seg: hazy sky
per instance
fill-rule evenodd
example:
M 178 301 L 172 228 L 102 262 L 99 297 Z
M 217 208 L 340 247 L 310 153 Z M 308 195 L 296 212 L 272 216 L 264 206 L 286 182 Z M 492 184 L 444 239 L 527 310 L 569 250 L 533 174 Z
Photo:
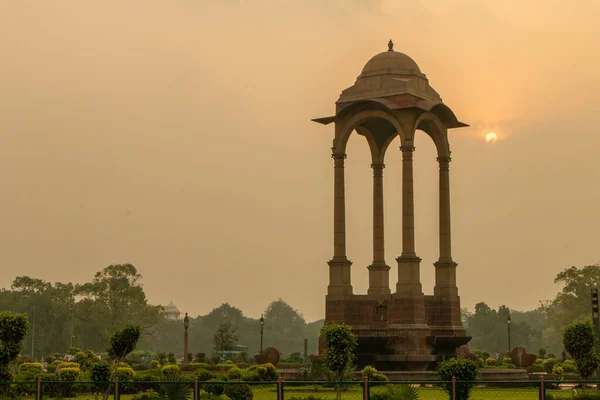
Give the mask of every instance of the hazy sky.
M 329 154 L 334 130 L 311 122 L 311 118 L 332 115 L 340 91 L 352 85 L 369 58 L 386 49 L 388 40 L 413 58 L 457 116 L 473 127 L 450 132 L 453 249 L 463 307 L 480 302 L 529 310 L 558 292 L 552 278 L 564 268 L 599 262 L 600 212 L 599 122 L 600 1 L 540 1 L 254 0 L 102 0 L 1 0 L 0 5 L 0 180 L 2 191 L 0 214 L 0 286 L 9 286 L 15 275 L 30 275 L 53 281 L 84 282 L 108 264 L 129 262 L 139 267 L 150 302 L 166 304 L 172 298 L 182 311 L 202 315 L 226 300 L 256 318 L 271 300 L 281 297 L 311 320 L 323 317 L 333 228 L 333 162 Z M 354 134 L 349 143 L 347 165 L 347 208 L 348 250 L 355 293 L 365 293 L 371 256 L 371 171 L 367 141 Z M 415 169 L 417 253 L 420 257 L 424 292 L 431 293 L 437 249 L 437 167 L 433 143 L 422 133 L 416 138 Z M 386 252 L 394 288 L 401 245 L 401 159 L 398 140 L 389 149 L 385 172 Z M 495 144 L 486 143 L 483 137 L 492 130 L 500 137 Z

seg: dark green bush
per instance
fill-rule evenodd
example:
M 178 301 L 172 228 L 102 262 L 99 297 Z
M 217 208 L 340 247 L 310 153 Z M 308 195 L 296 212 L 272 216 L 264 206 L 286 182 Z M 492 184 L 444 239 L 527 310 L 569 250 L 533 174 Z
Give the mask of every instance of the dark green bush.
M 217 378 L 215 374 L 205 369 L 197 369 L 194 373 L 193 375 L 198 378 L 199 381 L 206 381 Z
M 545 372 L 551 374 L 552 372 L 553 367 L 558 364 L 558 360 L 557 360 L 554 358 L 547 358 L 543 364 L 543 367 Z
M 470 360 L 459 358 L 455 358 L 443 362 L 438 365 L 436 372 L 441 381 L 445 381 L 442 384 L 442 388 L 452 396 L 452 378 L 455 377 L 457 381 L 456 386 L 456 400 L 468 400 L 471 389 L 475 386 L 475 381 L 478 375 L 478 371 L 477 364 Z
M 193 362 L 188 364 L 183 367 L 182 368 L 183 371 L 194 371 L 201 368 L 204 369 L 209 369 L 211 366 L 209 364 L 205 363 L 199 363 Z
M 223 392 L 228 397 L 232 400 L 253 400 L 253 393 L 252 389 L 249 384 L 241 383 L 237 383 L 235 384 L 229 384 L 225 385 Z
M 211 380 L 206 382 L 201 385 L 202 389 L 211 394 L 215 395 L 219 395 L 223 394 L 225 383 L 214 380 Z

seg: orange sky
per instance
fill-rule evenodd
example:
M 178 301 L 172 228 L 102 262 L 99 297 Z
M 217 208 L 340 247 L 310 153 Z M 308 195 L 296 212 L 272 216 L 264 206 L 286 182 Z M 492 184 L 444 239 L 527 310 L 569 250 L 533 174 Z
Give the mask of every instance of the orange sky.
M 339 92 L 352 84 L 369 58 L 385 49 L 390 38 L 417 63 L 444 100 L 470 128 L 450 132 L 453 161 L 451 165 L 453 248 L 463 306 L 471 307 L 478 301 L 528 310 L 557 292 L 552 278 L 563 268 L 599 262 L 600 172 L 597 161 L 600 78 L 596 69 L 600 61 L 600 4 L 596 1 L 492 1 L 294 0 L 62 1 L 9 0 L 0 2 L 0 181 L 2 188 L 0 215 L 0 286 L 8 286 L 15 275 L 32 275 L 49 280 L 83 282 L 108 264 L 131 262 L 139 268 L 150 301 L 164 304 L 172 299 L 182 311 L 202 315 L 226 300 L 255 317 L 275 298 L 282 297 L 310 320 L 323 317 L 328 261 L 332 255 L 333 167 L 330 152 L 333 129 L 310 122 L 311 118 L 332 115 Z M 366 141 L 353 135 L 348 146 L 347 173 L 348 256 L 352 259 L 355 294 L 366 292 L 367 266 L 371 261 L 371 168 Z M 416 138 L 415 169 L 417 254 L 421 257 L 423 289 L 430 294 L 433 286 L 433 263 L 437 258 L 437 168 L 433 143 L 423 134 Z M 395 257 L 400 254 L 400 152 L 389 149 L 385 172 L 386 250 L 392 284 L 396 279 Z M 494 145 L 482 140 L 490 130 L 500 138 Z

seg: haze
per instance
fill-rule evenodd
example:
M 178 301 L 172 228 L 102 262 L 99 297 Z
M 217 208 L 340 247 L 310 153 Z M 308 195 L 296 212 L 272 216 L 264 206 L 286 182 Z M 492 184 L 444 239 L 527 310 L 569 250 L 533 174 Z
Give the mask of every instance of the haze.
M 339 92 L 352 84 L 367 61 L 394 40 L 396 49 L 411 56 L 458 117 L 472 127 L 450 132 L 453 242 L 462 305 L 471 308 L 477 301 L 529 310 L 558 292 L 552 278 L 564 268 L 598 262 L 600 178 L 597 157 L 600 140 L 598 125 L 600 5 L 597 1 L 392 1 L 345 0 L 251 1 L 218 0 L 43 1 L 7 0 L 0 2 L 0 182 L 2 186 L 0 244 L 1 286 L 8 286 L 16 275 L 29 275 L 52 281 L 84 282 L 108 264 L 132 262 L 142 274 L 149 301 L 166 305 L 172 298 L 182 311 L 198 316 L 227 301 L 254 318 L 279 296 L 312 320 L 322 318 L 333 234 L 333 161 L 329 158 L 333 129 L 310 122 L 311 118 L 332 115 Z M 367 266 L 371 261 L 371 172 L 367 142 L 354 134 L 348 147 L 347 176 L 348 255 L 353 262 L 354 293 L 366 292 Z M 433 143 L 422 133 L 416 137 L 415 169 L 417 254 L 421 257 L 422 286 L 427 294 L 433 290 L 433 263 L 437 258 L 437 167 Z M 398 140 L 389 149 L 384 173 L 387 263 L 392 266 L 390 282 L 395 282 L 401 245 L 401 157 Z M 483 140 L 490 130 L 499 136 L 494 144 Z

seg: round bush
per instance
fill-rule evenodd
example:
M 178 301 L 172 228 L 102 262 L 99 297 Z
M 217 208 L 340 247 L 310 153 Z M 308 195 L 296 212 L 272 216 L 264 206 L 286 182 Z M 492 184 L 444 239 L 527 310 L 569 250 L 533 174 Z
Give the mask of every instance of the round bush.
M 206 381 L 217 378 L 215 374 L 205 369 L 197 369 L 194 374 L 194 376 L 198 377 L 199 382 L 200 381 Z
M 553 367 L 552 372 L 553 380 L 558 381 L 563 380 L 564 378 L 564 371 L 563 367 L 557 364 Z
M 62 381 L 67 381 L 71 382 L 76 381 L 79 376 L 81 372 L 79 368 L 60 368 L 59 373 L 59 379 Z
M 551 374 L 554 367 L 554 366 L 558 364 L 558 360 L 557 360 L 554 358 L 547 358 L 543 364 L 543 365 L 545 372 Z
M 161 371 L 164 376 L 175 376 L 179 375 L 181 371 L 179 367 L 176 365 L 170 364 L 163 367 L 162 367 Z
M 503 364 L 514 364 L 511 358 L 507 357 L 503 358 Z
M 488 366 L 496 366 L 497 364 L 497 363 L 496 359 L 489 357 L 491 358 L 487 358 L 485 363 L 487 367 Z
M 372 380 L 376 382 L 388 382 L 389 380 L 389 379 L 386 375 L 379 373 L 377 373 L 372 376 Z
M 233 367 L 232 369 L 231 367 L 227 373 L 227 378 L 230 380 L 234 380 L 243 378 L 242 377 L 242 370 L 237 367 Z
M 257 371 L 255 370 L 247 370 L 242 372 L 242 379 L 243 381 L 252 382 L 257 382 L 261 380 L 259 375 Z
M 223 394 L 225 384 L 221 382 L 219 382 L 215 380 L 211 380 L 204 383 L 202 385 L 202 389 L 209 393 L 213 395 L 219 395 Z
M 150 363 L 150 367 L 154 369 L 156 369 L 160 367 L 160 362 L 156 360 L 151 360 Z
M 62 362 L 58 364 L 58 368 L 60 369 L 67 368 L 76 368 L 80 369 L 80 364 L 75 362 Z
M 134 370 L 130 367 L 119 367 L 118 366 L 116 375 L 119 379 L 119 381 L 126 382 L 132 381 L 134 376 Z
M 43 365 L 40 363 L 34 362 L 30 362 L 32 363 L 24 363 L 19 366 L 18 371 L 19 373 L 36 374 L 42 374 L 43 372 Z
M 224 390 L 224 394 L 233 400 L 253 400 L 253 393 L 252 389 L 249 384 L 241 383 L 236 384 L 226 384 Z

